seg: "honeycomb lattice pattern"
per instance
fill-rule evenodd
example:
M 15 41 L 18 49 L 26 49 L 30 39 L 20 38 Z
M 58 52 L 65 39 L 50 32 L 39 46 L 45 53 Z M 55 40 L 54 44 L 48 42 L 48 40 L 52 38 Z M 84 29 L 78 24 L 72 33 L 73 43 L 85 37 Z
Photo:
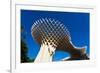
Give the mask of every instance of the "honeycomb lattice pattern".
M 33 23 L 33 25 L 31 31 L 32 35 L 35 39 L 40 45 L 43 43 L 47 44 L 50 43 L 52 45 L 57 47 L 58 45 L 62 44 L 61 40 L 62 41 L 64 42 L 62 43 L 66 42 L 71 40 L 69 31 L 68 30 L 65 26 L 64 24 L 57 20 L 49 18 L 47 19 L 48 18 L 43 18 L 41 19 L 40 19 Z

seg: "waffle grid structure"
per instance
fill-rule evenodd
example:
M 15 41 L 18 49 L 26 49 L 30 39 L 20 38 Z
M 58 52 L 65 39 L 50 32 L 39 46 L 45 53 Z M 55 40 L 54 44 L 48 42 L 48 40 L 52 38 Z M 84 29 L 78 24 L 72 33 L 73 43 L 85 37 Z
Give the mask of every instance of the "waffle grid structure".
M 64 24 L 57 20 L 49 18 L 50 19 L 44 18 L 37 20 L 33 25 L 31 30 L 32 32 L 32 34 L 33 36 L 40 45 L 43 43 L 44 43 L 48 44 L 48 42 L 52 45 L 57 47 L 57 46 L 62 43 L 59 42 L 63 41 L 64 42 L 72 40 L 71 39 L 70 34 L 68 30 L 64 25 Z

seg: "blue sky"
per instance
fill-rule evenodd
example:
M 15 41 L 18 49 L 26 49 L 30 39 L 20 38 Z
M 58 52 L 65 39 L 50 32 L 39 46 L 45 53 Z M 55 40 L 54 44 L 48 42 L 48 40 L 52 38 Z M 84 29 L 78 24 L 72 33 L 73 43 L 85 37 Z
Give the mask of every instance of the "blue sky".
M 89 36 L 90 38 L 89 34 L 90 36 L 90 31 L 89 24 L 90 26 L 89 19 L 90 21 L 89 15 L 90 15 L 89 13 L 71 12 L 64 12 L 48 11 L 44 11 L 28 10 L 21 10 L 21 24 L 24 28 L 24 31 L 22 35 L 23 35 L 25 36 L 25 40 L 28 48 L 28 55 L 31 59 L 35 59 L 40 47 L 36 41 L 32 38 L 31 32 L 31 28 L 34 22 L 39 19 L 42 18 L 53 18 L 62 22 L 68 29 L 70 33 L 71 37 L 71 39 L 73 43 L 76 47 L 80 47 L 87 46 L 87 51 L 86 51 L 89 56 L 90 47 L 89 45 L 90 43 Z M 61 60 L 60 59 L 65 57 L 68 56 L 69 56 L 69 54 L 61 51 L 57 51 L 54 56 L 53 58 L 55 58 L 52 60 L 57 61 Z

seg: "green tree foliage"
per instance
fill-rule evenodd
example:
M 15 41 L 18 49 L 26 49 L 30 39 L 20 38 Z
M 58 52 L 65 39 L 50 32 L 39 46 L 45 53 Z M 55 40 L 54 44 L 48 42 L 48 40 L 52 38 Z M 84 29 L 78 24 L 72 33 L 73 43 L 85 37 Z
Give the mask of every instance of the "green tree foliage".
M 35 60 L 31 60 L 28 56 L 27 53 L 28 55 L 28 49 L 27 45 L 25 41 L 25 35 L 22 34 L 22 33 L 26 33 L 24 31 L 24 29 L 21 25 L 21 59 L 21 63 L 32 62 Z
M 27 55 L 28 49 L 24 41 L 21 39 L 21 62 L 23 63 L 24 62 L 28 62 L 29 61 L 29 57 Z

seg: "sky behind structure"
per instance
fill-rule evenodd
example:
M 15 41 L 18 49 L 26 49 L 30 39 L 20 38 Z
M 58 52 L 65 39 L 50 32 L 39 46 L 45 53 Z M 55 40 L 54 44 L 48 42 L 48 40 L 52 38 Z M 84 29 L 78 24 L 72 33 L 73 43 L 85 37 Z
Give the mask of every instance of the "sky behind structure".
M 26 36 L 25 37 L 25 39 L 28 49 L 28 55 L 31 59 L 35 59 L 38 53 L 40 46 L 35 40 L 35 39 L 32 38 L 31 32 L 31 28 L 34 22 L 38 20 L 38 19 L 45 18 L 52 18 L 58 20 L 64 24 L 68 29 L 70 33 L 71 37 L 71 40 L 76 47 L 80 47 L 87 46 L 87 51 L 86 51 L 89 56 L 90 46 L 89 48 L 90 41 L 89 39 L 90 35 L 89 37 L 90 33 L 89 34 L 90 30 L 89 25 L 90 24 L 89 22 L 90 18 L 88 17 L 90 17 L 89 13 L 71 12 L 64 12 L 48 11 L 44 11 L 28 10 L 21 10 L 21 24 L 24 28 L 24 31 L 22 35 Z M 53 57 L 54 59 L 52 60 L 56 60 L 56 61 L 67 56 L 69 56 L 69 54 L 64 52 L 58 51 L 57 51 Z

